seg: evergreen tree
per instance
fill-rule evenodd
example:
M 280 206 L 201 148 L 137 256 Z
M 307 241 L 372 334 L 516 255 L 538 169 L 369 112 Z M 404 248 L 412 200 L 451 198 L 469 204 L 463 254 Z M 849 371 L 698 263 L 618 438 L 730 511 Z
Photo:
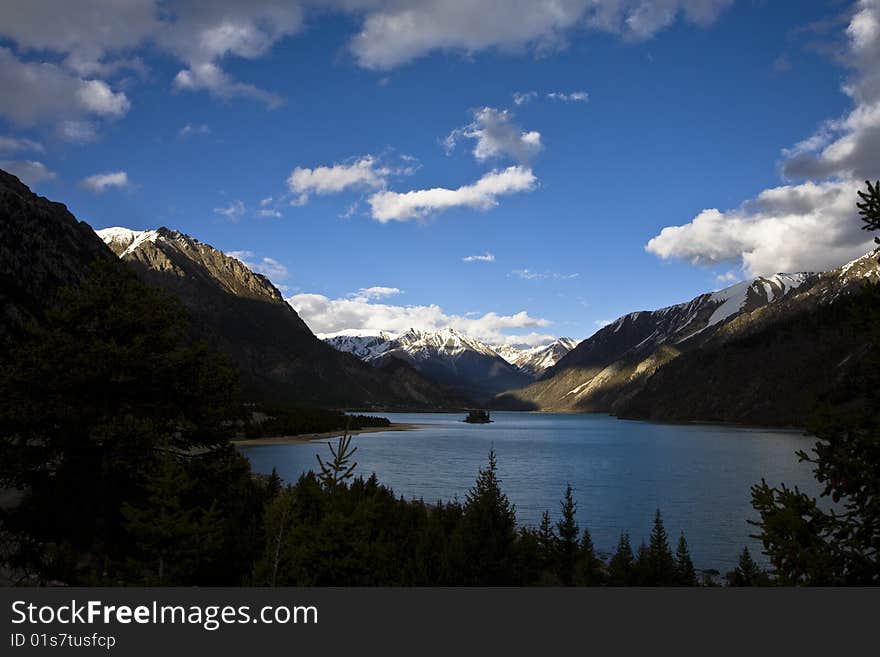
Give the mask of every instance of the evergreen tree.
M 474 584 L 491 585 L 511 584 L 513 569 L 512 552 L 516 537 L 515 509 L 501 489 L 497 471 L 497 462 L 493 448 L 488 454 L 488 467 L 479 469 L 477 480 L 466 496 L 461 525 L 461 537 L 469 582 Z
M 576 513 L 576 503 L 573 499 L 571 485 L 567 484 L 563 499 L 560 503 L 561 507 L 561 519 L 557 522 L 558 542 L 558 575 L 563 585 L 574 586 L 579 545 L 578 546 L 579 527 L 575 517 Z
M 772 564 L 776 580 L 785 585 L 880 585 L 880 425 L 880 287 L 867 285 L 853 302 L 856 309 L 853 320 L 869 338 L 870 350 L 862 359 L 863 368 L 860 378 L 852 382 L 852 396 L 863 401 L 848 408 L 817 407 L 809 431 L 819 439 L 811 453 L 798 451 L 799 460 L 813 464 L 815 477 L 822 486 L 821 496 L 830 498 L 837 508 L 827 511 L 815 499 L 794 488 L 769 486 L 764 480 L 752 487 L 752 505 L 760 515 L 757 536 Z M 880 230 L 880 182 L 867 182 L 867 190 L 859 193 L 858 209 L 865 230 Z
M 769 583 L 768 579 L 766 575 L 753 559 L 747 547 L 745 547 L 740 555 L 737 567 L 729 577 L 731 586 L 744 587 L 758 586 L 765 585 Z
M 65 583 L 119 581 L 113 563 L 125 563 L 128 537 L 122 527 L 122 505 L 141 506 L 149 493 L 142 485 L 156 454 L 165 445 L 176 451 L 217 449 L 225 444 L 240 407 L 236 402 L 235 374 L 223 358 L 189 338 L 188 320 L 180 304 L 162 292 L 146 287 L 118 262 L 97 264 L 78 288 L 63 289 L 50 303 L 39 324 L 29 327 L 13 349 L 0 352 L 0 484 L 28 491 L 24 502 L 5 518 L 6 527 L 18 533 L 22 547 L 30 540 L 40 544 L 62 546 L 74 564 Z M 41 573 L 42 557 L 23 553 L 19 557 Z
M 321 471 L 318 476 L 324 485 L 329 489 L 334 489 L 353 477 L 353 472 L 357 465 L 356 461 L 350 464 L 351 458 L 358 448 L 350 448 L 352 437 L 347 431 L 340 437 L 336 445 L 328 444 L 333 459 L 325 463 L 317 453 L 316 457 Z
M 222 548 L 222 532 L 219 514 L 213 504 L 209 509 L 187 506 L 185 499 L 193 485 L 183 468 L 170 451 L 164 450 L 157 455 L 155 468 L 146 479 L 145 488 L 147 494 L 142 506 L 135 507 L 127 503 L 123 504 L 121 511 L 124 518 L 124 528 L 135 538 L 135 549 L 127 564 L 133 571 L 133 579 L 148 585 L 184 585 L 194 583 L 192 577 L 198 570 L 199 561 L 212 559 Z
M 633 565 L 632 577 L 630 585 L 641 586 L 656 586 L 653 576 L 652 569 L 650 550 L 646 543 L 642 540 L 636 554 Z
M 577 574 L 577 583 L 586 586 L 596 586 L 602 584 L 604 577 L 604 565 L 601 560 L 596 554 L 593 542 L 589 531 L 586 527 L 583 532 L 579 547 Z
M 542 519 L 537 534 L 538 545 L 540 549 L 542 569 L 547 572 L 556 570 L 556 565 L 558 561 L 558 539 L 552 522 L 550 516 L 549 511 L 545 510 L 542 515 Z
M 620 537 L 616 550 L 609 563 L 608 570 L 608 574 L 609 584 L 616 586 L 626 586 L 633 583 L 633 579 L 635 560 L 632 549 L 629 534 L 624 531 Z
M 678 585 L 691 587 L 697 585 L 697 581 L 695 569 L 692 561 L 684 534 L 682 533 L 679 539 L 675 556 L 675 563 L 676 577 Z
M 655 515 L 654 525 L 649 539 L 648 556 L 648 580 L 647 584 L 653 586 L 667 586 L 676 584 L 676 573 L 675 564 L 669 543 L 667 534 L 663 524 L 661 512 L 658 508 Z

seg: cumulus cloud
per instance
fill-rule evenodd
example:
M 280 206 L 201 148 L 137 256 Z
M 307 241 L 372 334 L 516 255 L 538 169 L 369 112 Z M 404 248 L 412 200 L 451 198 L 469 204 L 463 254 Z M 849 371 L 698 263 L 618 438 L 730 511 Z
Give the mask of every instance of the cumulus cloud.
M 880 71 L 876 64 L 880 59 L 880 0 L 859 0 L 846 30 L 847 44 L 843 61 L 849 62 L 852 72 L 842 89 L 853 100 L 854 108 L 842 117 L 825 122 L 814 134 L 783 152 L 782 174 L 787 178 L 805 181 L 768 189 L 738 208 L 724 212 L 714 209 L 704 210 L 688 223 L 664 228 L 645 248 L 661 258 L 678 258 L 699 264 L 714 264 L 739 261 L 747 274 L 756 275 L 785 271 L 818 270 L 832 268 L 865 253 L 873 245 L 860 228 L 855 206 L 856 192 L 864 178 L 875 177 L 880 169 Z
M 0 113 L 16 125 L 29 126 L 45 121 L 54 121 L 91 116 L 117 119 L 130 109 L 130 103 L 124 92 L 114 92 L 106 82 L 98 80 L 85 80 L 55 64 L 43 62 L 26 62 L 19 59 L 8 48 L 0 47 L 0 87 L 4 91 L 0 96 Z
M 31 160 L 15 160 L 11 161 L 0 161 L 0 168 L 16 176 L 25 184 L 32 187 L 38 183 L 56 178 L 56 173 L 49 170 L 42 162 Z
M 712 23 L 733 0 L 475 0 L 468 2 L 449 2 L 445 0 L 419 0 L 412 2 L 362 2 L 361 6 L 370 5 L 360 31 L 352 41 L 351 48 L 358 62 L 368 69 L 387 70 L 436 51 L 470 54 L 492 49 L 509 52 L 527 50 L 542 52 L 563 47 L 571 31 L 585 24 L 597 29 L 619 34 L 629 39 L 644 39 L 671 25 L 680 17 L 689 22 L 702 26 Z
M 126 171 L 117 171 L 115 172 L 110 172 L 95 174 L 85 178 L 80 183 L 81 186 L 96 193 L 102 193 L 111 187 L 122 188 L 129 186 L 129 179 Z
M 374 286 L 366 288 L 361 288 L 356 292 L 351 293 L 347 296 L 358 301 L 366 301 L 376 299 L 380 299 L 401 294 L 404 292 L 400 289 L 395 287 L 379 286 Z
M 43 152 L 44 149 L 41 143 L 25 138 L 21 138 L 0 136 L 0 153 L 4 153 L 9 154 L 17 152 Z
M 232 221 L 238 221 L 246 212 L 246 205 L 240 200 L 235 200 L 225 207 L 218 207 L 213 209 L 214 213 L 221 215 Z
M 478 262 L 495 262 L 495 255 L 487 251 L 487 252 L 482 255 L 470 255 L 462 258 L 463 262 L 469 263 Z
M 295 204 L 301 205 L 307 202 L 310 194 L 323 195 L 342 192 L 350 189 L 383 188 L 391 172 L 389 168 L 379 165 L 376 158 L 367 154 L 348 163 L 335 164 L 331 166 L 319 166 L 314 168 L 296 167 L 287 179 L 287 185 L 290 191 L 297 196 Z
M 676 258 L 702 265 L 712 265 L 741 261 L 746 272 L 754 276 L 786 271 L 817 271 L 832 268 L 868 251 L 873 243 L 860 228 L 855 206 L 857 183 L 849 181 L 827 181 L 818 183 L 810 182 L 765 190 L 756 198 L 731 211 L 705 210 L 685 225 L 666 227 L 646 244 L 647 251 L 664 259 Z
M 417 190 L 401 193 L 389 191 L 381 191 L 370 196 L 368 200 L 373 218 L 382 223 L 425 217 L 432 213 L 458 207 L 467 207 L 482 210 L 487 210 L 497 205 L 497 196 L 520 192 L 531 191 L 537 186 L 537 179 L 529 168 L 521 166 L 512 166 L 502 170 L 494 170 L 486 174 L 473 184 L 462 186 L 455 189 L 439 188 Z
M 463 138 L 475 140 L 473 154 L 479 162 L 507 156 L 524 164 L 542 149 L 540 132 L 534 131 L 524 131 L 513 121 L 514 117 L 510 112 L 489 107 L 485 107 L 474 111 L 474 121 L 466 126 L 453 130 L 443 141 L 448 154 L 454 149 L 458 141 Z
M 500 315 L 494 312 L 475 315 L 459 315 L 446 313 L 439 305 L 395 305 L 379 303 L 358 293 L 334 299 L 318 294 L 304 294 L 296 294 L 286 300 L 297 311 L 313 332 L 320 334 L 333 333 L 344 330 L 359 331 L 385 330 L 394 333 L 401 333 L 411 328 L 434 331 L 447 327 L 451 327 L 482 340 L 494 343 L 511 342 L 522 342 L 523 336 L 510 335 L 510 331 L 548 326 L 550 322 L 545 319 L 533 317 L 524 311 L 509 315 Z
M 203 62 L 178 72 L 173 81 L 173 85 L 176 90 L 198 91 L 202 90 L 222 99 L 229 99 L 235 97 L 249 97 L 264 102 L 269 109 L 274 109 L 283 104 L 282 98 L 278 95 L 259 88 L 251 84 L 235 81 L 218 66 L 212 62 Z
M 269 257 L 258 258 L 253 251 L 247 250 L 237 250 L 225 253 L 241 262 L 252 271 L 265 275 L 274 282 L 285 280 L 289 274 L 288 270 L 285 265 L 274 259 Z

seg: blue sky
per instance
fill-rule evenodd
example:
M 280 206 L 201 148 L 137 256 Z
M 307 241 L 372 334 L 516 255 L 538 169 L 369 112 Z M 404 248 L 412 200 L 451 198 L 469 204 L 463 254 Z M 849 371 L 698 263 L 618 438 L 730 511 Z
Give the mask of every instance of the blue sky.
M 0 165 L 21 175 L 39 193 L 60 201 L 93 227 L 176 228 L 232 254 L 267 273 L 317 332 L 364 328 L 397 330 L 453 325 L 490 341 L 538 342 L 560 334 L 582 339 L 622 313 L 676 303 L 749 276 L 780 271 L 825 269 L 858 256 L 870 247 L 855 218 L 854 191 L 866 176 L 878 177 L 880 5 L 877 1 L 791 3 L 718 0 L 573 0 L 561 3 L 482 0 L 471 3 L 346 1 L 174 3 L 87 0 L 67 17 L 68 3 L 6 2 L 0 10 L 0 83 L 11 92 L 0 99 Z

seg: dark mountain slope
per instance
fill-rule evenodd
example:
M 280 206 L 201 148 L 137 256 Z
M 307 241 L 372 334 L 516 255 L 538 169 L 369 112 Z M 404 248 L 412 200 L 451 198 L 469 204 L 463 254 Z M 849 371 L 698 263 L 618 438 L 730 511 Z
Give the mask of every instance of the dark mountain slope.
M 276 403 L 311 404 L 368 408 L 433 408 L 462 405 L 460 400 L 418 376 L 396 377 L 363 363 L 356 357 L 338 352 L 315 337 L 267 278 L 250 270 L 241 262 L 187 235 L 165 228 L 152 231 L 132 231 L 121 227 L 98 231 L 102 238 L 147 284 L 168 290 L 181 299 L 193 319 L 197 332 L 218 349 L 228 354 L 241 373 L 243 387 L 251 396 Z
M 112 261 L 113 255 L 86 223 L 77 221 L 64 205 L 36 195 L 14 176 L 0 169 L 0 340 L 12 333 L 24 321 L 38 317 L 58 288 L 79 283 L 87 273 L 91 264 L 97 260 Z

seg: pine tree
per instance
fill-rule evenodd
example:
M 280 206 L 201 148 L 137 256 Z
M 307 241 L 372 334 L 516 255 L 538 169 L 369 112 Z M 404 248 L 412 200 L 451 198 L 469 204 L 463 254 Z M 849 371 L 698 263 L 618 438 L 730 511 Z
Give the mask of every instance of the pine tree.
M 545 510 L 542 515 L 542 519 L 537 534 L 538 542 L 541 554 L 542 568 L 547 571 L 555 569 L 555 564 L 557 563 L 558 541 L 550 516 L 549 511 Z
M 654 526 L 650 536 L 648 552 L 649 560 L 648 564 L 649 586 L 667 586 L 676 584 L 676 575 L 675 564 L 669 543 L 667 534 L 663 524 L 661 512 L 658 508 L 655 515 Z
M 771 487 L 763 480 L 752 488 L 752 506 L 760 515 L 760 520 L 752 523 L 760 529 L 756 535 L 773 566 L 774 579 L 783 585 L 880 585 L 880 418 L 880 286 L 867 284 L 852 301 L 854 327 L 864 335 L 871 347 L 861 358 L 862 370 L 851 382 L 850 396 L 861 401 L 840 409 L 825 405 L 815 408 L 809 426 L 810 432 L 819 439 L 810 453 L 798 451 L 799 459 L 814 466 L 813 473 L 821 488 L 821 497 L 830 498 L 836 508 L 827 512 L 816 499 L 786 485 Z M 880 182 L 866 181 L 867 190 L 858 192 L 861 201 L 856 204 L 865 230 L 880 231 Z
M 586 586 L 596 586 L 602 584 L 604 577 L 604 566 L 601 560 L 596 554 L 594 546 L 589 530 L 586 527 L 583 532 L 579 547 L 577 575 L 577 583 Z
M 653 577 L 650 550 L 646 543 L 642 541 L 636 553 L 633 565 L 633 569 L 631 585 L 642 586 L 656 586 Z
M 737 567 L 733 572 L 730 578 L 730 585 L 740 587 L 748 587 L 765 585 L 769 583 L 766 575 L 753 559 L 747 547 L 745 547 L 740 555 Z
M 513 582 L 513 548 L 516 537 L 515 507 L 502 491 L 497 473 L 497 464 L 494 448 L 488 454 L 488 467 L 479 469 L 477 480 L 466 496 L 461 523 L 461 538 L 469 583 L 487 585 L 504 585 Z
M 136 507 L 126 503 L 122 508 L 125 529 L 136 541 L 135 548 L 142 560 L 131 557 L 128 566 L 134 569 L 134 576 L 146 584 L 163 585 L 183 585 L 191 583 L 190 579 L 199 561 L 213 558 L 222 547 L 220 518 L 216 508 L 187 507 L 184 500 L 194 486 L 185 470 L 167 449 L 158 454 L 155 469 L 144 484 L 147 495 L 144 505 Z
M 316 458 L 319 464 L 321 472 L 317 476 L 328 489 L 333 490 L 354 476 L 353 472 L 358 462 L 348 463 L 358 448 L 350 448 L 352 437 L 347 430 L 341 437 L 340 435 L 337 445 L 328 444 L 333 459 L 326 462 L 321 459 L 320 455 L 316 454 Z
M 579 527 L 575 517 L 577 504 L 573 499 L 571 485 L 567 484 L 563 499 L 560 503 L 561 507 L 561 519 L 557 522 L 558 542 L 558 574 L 561 582 L 568 587 L 575 584 L 575 573 L 578 550 Z
M 678 543 L 675 558 L 676 577 L 678 585 L 691 587 L 697 585 L 696 572 L 692 561 L 684 534 L 681 533 Z
M 626 586 L 633 583 L 633 577 L 635 561 L 631 545 L 629 534 L 624 531 L 620 537 L 615 553 L 610 560 L 608 569 L 609 583 L 614 586 Z

